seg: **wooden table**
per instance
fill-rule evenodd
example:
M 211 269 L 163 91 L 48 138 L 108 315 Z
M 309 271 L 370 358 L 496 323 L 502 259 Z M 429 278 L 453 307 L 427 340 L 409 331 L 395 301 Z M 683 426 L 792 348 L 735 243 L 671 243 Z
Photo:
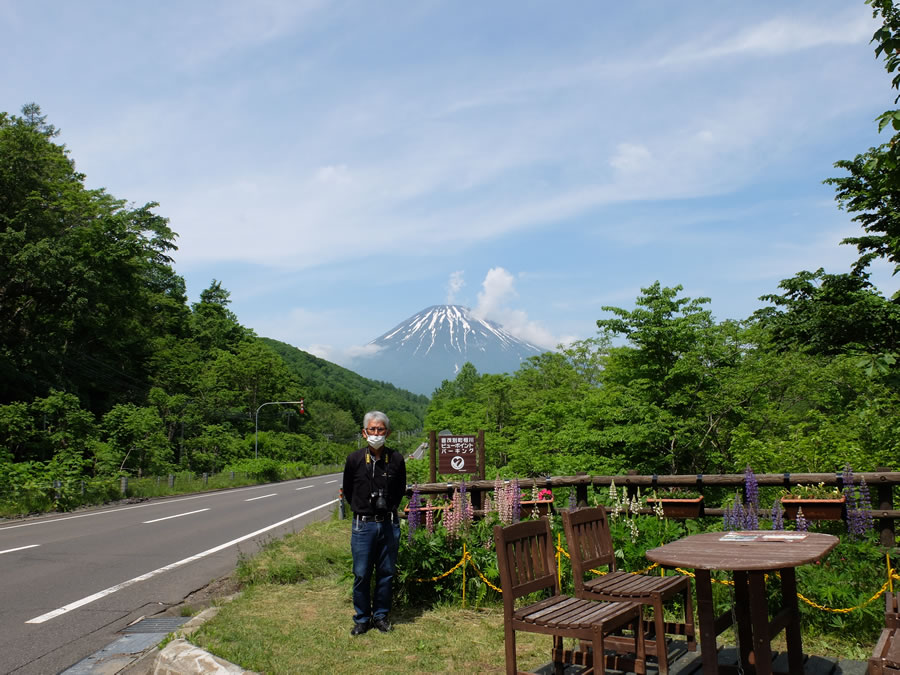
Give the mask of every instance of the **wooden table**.
M 712 532 L 690 536 L 648 551 L 645 557 L 664 566 L 690 568 L 695 570 L 699 626 L 704 673 L 734 672 L 734 667 L 718 666 L 716 637 L 736 620 L 740 662 L 745 672 L 772 673 L 771 639 L 784 628 L 786 635 L 789 673 L 803 675 L 803 662 L 795 572 L 795 567 L 817 561 L 833 549 L 839 541 L 835 536 L 809 532 L 805 539 L 790 541 L 764 541 L 761 536 L 777 534 L 771 531 L 741 533 L 759 536 L 754 541 L 722 541 L 723 532 Z M 710 570 L 731 570 L 734 580 L 734 609 L 715 617 Z M 781 577 L 782 607 L 770 620 L 768 614 L 765 575 L 778 571 Z

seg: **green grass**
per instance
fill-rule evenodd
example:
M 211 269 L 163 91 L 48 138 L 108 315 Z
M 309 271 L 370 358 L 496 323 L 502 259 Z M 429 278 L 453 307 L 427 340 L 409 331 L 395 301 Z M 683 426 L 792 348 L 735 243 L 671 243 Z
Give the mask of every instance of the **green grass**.
M 219 613 L 189 638 L 194 644 L 245 668 L 271 675 L 303 672 L 454 673 L 502 672 L 504 668 L 504 647 L 502 605 L 463 609 L 458 602 L 430 608 L 395 607 L 391 615 L 396 630 L 388 635 L 373 631 L 358 637 L 349 636 L 352 625 L 350 533 L 349 521 L 332 520 L 308 525 L 303 531 L 269 543 L 258 555 L 240 560 L 236 574 L 244 585 L 244 594 L 222 607 Z M 848 642 L 839 632 L 833 635 L 803 635 L 805 653 L 864 661 L 874 646 Z M 550 639 L 546 636 L 517 633 L 519 668 L 532 671 L 549 662 Z M 719 637 L 719 645 L 735 643 L 728 631 Z M 773 648 L 783 650 L 785 645 L 775 642 Z

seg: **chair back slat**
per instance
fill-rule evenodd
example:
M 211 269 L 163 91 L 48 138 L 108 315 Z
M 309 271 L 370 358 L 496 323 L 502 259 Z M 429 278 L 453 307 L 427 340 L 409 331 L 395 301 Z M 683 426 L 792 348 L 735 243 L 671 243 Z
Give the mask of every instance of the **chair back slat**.
M 555 594 L 559 592 L 555 560 L 551 546 L 552 539 L 549 523 L 545 518 L 534 521 L 527 521 L 504 527 L 498 525 L 493 529 L 504 601 L 514 599 L 533 592 L 549 588 L 554 589 Z
M 576 589 L 582 589 L 585 574 L 592 568 L 607 567 L 610 572 L 616 571 L 614 548 L 604 507 L 590 507 L 562 512 L 564 526 L 569 547 L 575 585 Z

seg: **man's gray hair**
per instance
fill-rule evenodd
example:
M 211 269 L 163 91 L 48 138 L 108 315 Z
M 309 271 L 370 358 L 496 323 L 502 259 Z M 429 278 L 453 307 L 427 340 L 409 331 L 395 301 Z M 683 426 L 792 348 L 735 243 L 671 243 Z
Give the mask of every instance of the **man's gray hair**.
M 377 421 L 382 423 L 389 432 L 391 429 L 389 418 L 383 412 L 377 411 L 371 411 L 366 413 L 363 420 L 363 428 L 367 429 L 372 421 Z

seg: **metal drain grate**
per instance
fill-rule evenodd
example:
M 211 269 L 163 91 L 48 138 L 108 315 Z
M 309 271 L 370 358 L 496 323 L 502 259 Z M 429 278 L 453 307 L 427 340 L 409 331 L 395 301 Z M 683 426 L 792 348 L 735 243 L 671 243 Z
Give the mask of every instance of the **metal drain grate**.
M 152 618 L 146 618 L 124 629 L 123 633 L 161 633 L 166 634 L 174 631 L 189 620 L 189 617 L 154 617 Z

